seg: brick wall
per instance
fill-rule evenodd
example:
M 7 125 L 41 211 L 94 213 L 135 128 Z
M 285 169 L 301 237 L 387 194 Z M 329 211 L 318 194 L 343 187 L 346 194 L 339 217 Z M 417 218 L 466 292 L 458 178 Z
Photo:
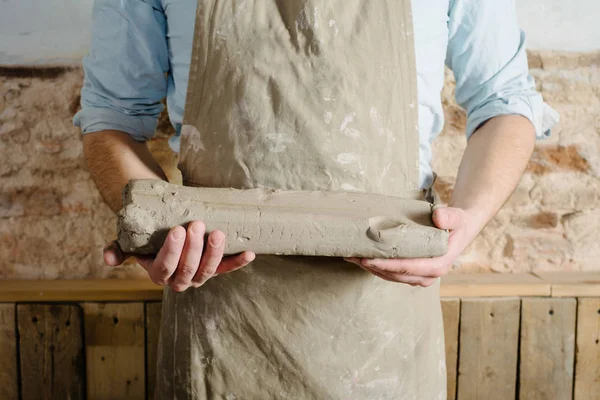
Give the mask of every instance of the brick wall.
M 78 106 L 82 75 L 80 70 L 55 69 L 34 71 L 0 69 L 0 278 L 68 278 L 142 276 L 144 271 L 132 264 L 114 269 L 103 266 L 101 254 L 104 244 L 115 236 L 115 218 L 101 200 L 85 168 L 78 129 L 72 126 L 71 119 Z M 532 72 L 544 97 L 561 115 L 562 120 L 551 139 L 539 143 L 529 167 L 518 188 L 505 207 L 455 265 L 464 272 L 521 272 L 537 270 L 600 270 L 600 264 L 600 169 L 600 54 L 544 53 L 532 52 L 529 59 Z M 446 112 L 446 129 L 434 144 L 435 160 L 434 167 L 440 176 L 437 188 L 446 200 L 451 193 L 461 155 L 466 145 L 464 136 L 465 114 L 453 101 L 453 84 L 449 74 L 443 95 Z M 163 115 L 157 137 L 150 142 L 151 149 L 172 180 L 179 180 L 175 158 L 165 142 L 172 128 Z

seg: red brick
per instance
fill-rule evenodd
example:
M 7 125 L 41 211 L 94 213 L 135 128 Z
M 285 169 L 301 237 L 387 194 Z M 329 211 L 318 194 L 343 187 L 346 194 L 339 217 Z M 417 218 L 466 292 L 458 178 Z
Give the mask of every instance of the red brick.
M 62 148 L 61 142 L 54 140 L 44 140 L 36 143 L 36 147 L 38 151 L 46 153 L 54 154 L 60 152 Z
M 561 170 L 566 171 L 589 172 L 589 165 L 586 159 L 581 156 L 576 145 L 563 146 L 559 145 L 547 145 L 537 147 L 534 152 L 531 160 L 527 168 L 527 171 L 537 175 L 547 174 L 547 173 Z
M 554 228 L 558 226 L 559 217 L 557 213 L 544 211 L 532 215 L 524 216 L 519 216 L 514 219 L 515 223 L 526 228 L 539 229 L 549 229 Z

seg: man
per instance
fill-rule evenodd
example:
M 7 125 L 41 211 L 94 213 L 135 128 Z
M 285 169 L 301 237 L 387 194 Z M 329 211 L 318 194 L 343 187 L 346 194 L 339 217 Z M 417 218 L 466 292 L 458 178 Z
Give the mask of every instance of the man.
M 413 189 L 427 190 L 433 184 L 430 144 L 444 126 L 440 96 L 446 63 L 455 73 L 457 102 L 468 111 L 467 144 L 449 207 L 435 209 L 432 219 L 438 228 L 451 230 L 448 254 L 438 258 L 381 260 L 261 257 L 250 252 L 223 258 L 225 234 L 213 230 L 204 243 L 205 228 L 201 221 L 173 228 L 156 258 L 136 257 L 154 282 L 165 286 L 157 390 L 159 398 L 315 398 L 445 398 L 444 361 L 438 278 L 448 272 L 452 263 L 497 212 L 514 189 L 532 153 L 535 139 L 550 134 L 543 123 L 545 107 L 528 74 L 523 35 L 517 27 L 513 1 L 441 0 L 411 1 L 234 0 L 98 0 L 95 5 L 92 48 L 84 63 L 86 75 L 81 110 L 74 119 L 84 133 L 84 150 L 90 171 L 104 199 L 116 212 L 121 206 L 121 190 L 130 179 L 167 179 L 143 142 L 153 135 L 164 96 L 177 134 L 169 141 L 174 150 L 180 151 L 184 183 L 193 185 L 322 190 L 357 190 L 399 196 Z M 106 264 L 117 267 L 127 257 L 112 243 L 104 250 Z

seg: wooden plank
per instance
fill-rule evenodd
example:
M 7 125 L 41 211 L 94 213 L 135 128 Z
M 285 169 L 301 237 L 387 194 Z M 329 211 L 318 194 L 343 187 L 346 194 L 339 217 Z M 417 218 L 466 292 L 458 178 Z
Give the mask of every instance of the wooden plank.
M 600 297 L 600 285 L 589 285 L 567 284 L 556 284 L 552 286 L 552 297 Z
M 441 285 L 441 296 L 444 297 L 508 297 L 531 296 L 550 296 L 551 292 L 551 285 L 538 277 L 531 274 L 451 274 L 442 278 Z
M 538 272 L 534 274 L 552 285 L 552 297 L 600 297 L 600 271 L 592 272 L 569 272 L 562 271 L 558 272 Z
M 467 399 L 505 400 L 515 398 L 516 391 L 519 326 L 520 299 L 498 299 L 465 299 L 461 301 L 460 344 L 458 386 L 458 399 Z
M 0 304 L 0 399 L 12 400 L 19 398 L 18 381 L 17 343 L 16 326 L 16 308 L 15 304 Z
M 156 375 L 157 355 L 162 312 L 162 302 L 149 302 L 145 304 L 146 310 L 146 361 L 147 383 L 147 399 L 154 399 L 154 392 L 156 381 Z
M 442 278 L 441 297 L 502 297 L 535 296 L 576 297 L 589 296 L 600 297 L 600 272 L 570 272 L 566 273 L 550 272 L 533 274 L 452 274 Z M 0 280 L 0 302 L 109 301 L 161 301 L 163 288 L 154 284 L 149 279 L 111 279 L 99 280 Z
M 528 296 L 555 296 L 574 297 L 591 296 L 600 297 L 600 273 L 581 273 L 575 272 L 555 273 L 517 274 L 452 274 L 442 278 L 441 297 L 505 297 Z M 0 280 L 0 302 L 28 302 L 105 301 L 161 301 L 163 288 L 154 284 L 148 279 L 99 279 L 95 280 Z
M 87 369 L 87 396 L 88 400 L 101 399 L 143 399 L 145 394 L 145 370 L 144 307 L 144 303 L 84 303 L 85 321 L 85 336 Z
M 577 304 L 575 299 L 536 298 L 522 299 L 521 321 L 520 368 L 520 399 L 536 400 L 557 399 L 572 399 L 574 364 L 576 315 Z
M 163 288 L 153 283 L 148 279 L 99 279 L 95 280 L 0 280 L 0 302 L 37 302 L 100 301 L 128 301 L 161 300 Z
M 599 398 L 600 394 L 600 298 L 582 298 L 578 300 L 576 351 L 575 383 L 574 396 L 575 400 L 595 400 Z
M 443 316 L 446 360 L 447 380 L 447 400 L 456 400 L 456 381 L 457 377 L 458 345 L 459 326 L 460 316 L 460 299 L 444 299 L 441 303 Z
M 509 274 L 453 274 L 442 278 L 441 296 L 446 298 L 459 297 L 507 297 L 530 296 L 580 297 L 585 296 L 600 297 L 600 273 L 584 273 L 571 272 L 565 273 Z M 111 279 L 99 280 L 0 280 L 0 302 L 28 302 L 105 301 L 161 301 L 163 288 L 154 284 L 148 279 Z
M 17 309 L 19 344 L 21 387 L 23 400 L 35 400 L 44 399 L 85 399 L 85 361 L 83 343 L 82 320 L 82 312 L 80 307 L 75 305 L 18 304 Z
M 562 283 L 595 284 L 593 285 L 600 283 L 600 271 L 542 271 L 532 274 L 550 283 Z

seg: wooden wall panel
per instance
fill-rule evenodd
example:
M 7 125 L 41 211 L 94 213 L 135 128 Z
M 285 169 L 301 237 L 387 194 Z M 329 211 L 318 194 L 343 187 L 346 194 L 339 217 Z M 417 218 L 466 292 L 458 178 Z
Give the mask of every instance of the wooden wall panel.
M 460 299 L 442 299 L 442 308 L 444 328 L 446 363 L 447 377 L 447 400 L 456 400 L 456 390 L 458 350 L 460 313 Z
M 83 399 L 85 395 L 85 360 L 83 344 L 82 319 L 82 309 L 77 305 L 18 304 L 17 309 L 19 344 L 21 387 L 23 400 L 58 399 Z
M 479 299 L 461 299 L 460 345 L 458 387 L 458 399 L 463 400 L 477 399 L 496 400 L 504 400 L 513 399 L 516 393 L 520 300 L 507 298 L 484 298 Z
M 157 354 L 159 337 L 162 311 L 162 302 L 149 302 L 145 304 L 146 310 L 146 361 L 147 383 L 147 399 L 154 399 L 154 392 L 156 381 L 156 372 Z
M 574 395 L 575 400 L 597 400 L 600 396 L 600 298 L 579 298 L 578 303 L 576 350 L 575 383 Z
M 144 303 L 84 303 L 85 319 L 85 337 L 87 368 L 87 396 L 89 400 L 100 399 L 142 399 L 145 395 L 145 345 L 144 322 Z
M 11 400 L 19 399 L 18 382 L 17 339 L 16 330 L 16 307 L 14 303 L 2 303 L 0 306 L 0 399 Z
M 521 317 L 520 374 L 520 398 L 530 400 L 562 399 L 567 400 L 572 398 L 573 390 L 574 357 L 575 347 L 576 310 L 577 306 L 575 299 L 542 298 L 523 298 L 522 303 Z

